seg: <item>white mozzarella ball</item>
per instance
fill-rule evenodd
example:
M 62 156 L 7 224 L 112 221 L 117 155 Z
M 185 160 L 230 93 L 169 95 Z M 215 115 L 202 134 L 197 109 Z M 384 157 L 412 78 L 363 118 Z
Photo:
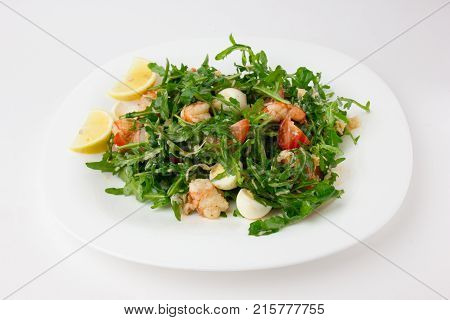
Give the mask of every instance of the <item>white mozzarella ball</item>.
M 240 108 L 243 109 L 247 107 L 247 99 L 245 94 L 241 91 L 237 89 L 233 88 L 227 88 L 222 90 L 217 94 L 221 95 L 228 101 L 232 98 L 238 101 L 240 105 Z M 230 106 L 223 104 L 218 100 L 214 100 L 212 104 L 214 108 L 218 109 L 223 108 L 223 110 L 230 110 L 231 108 Z
M 211 170 L 209 176 L 212 183 L 216 188 L 223 190 L 229 190 L 233 189 L 237 187 L 237 177 L 234 175 L 227 175 L 224 177 L 220 179 L 216 180 L 214 180 L 215 177 L 224 172 L 225 172 L 225 170 L 221 164 L 216 164 Z
M 265 206 L 254 199 L 253 194 L 249 190 L 245 189 L 241 189 L 238 194 L 236 200 L 236 204 L 239 211 L 241 215 L 248 219 L 254 220 L 259 219 L 263 217 L 271 211 L 272 207 L 268 206 Z

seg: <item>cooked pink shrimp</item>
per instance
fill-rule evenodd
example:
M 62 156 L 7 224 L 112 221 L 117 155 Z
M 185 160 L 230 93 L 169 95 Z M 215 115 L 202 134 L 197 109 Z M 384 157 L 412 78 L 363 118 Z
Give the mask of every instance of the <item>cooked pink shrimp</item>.
M 137 143 L 148 142 L 149 136 L 150 135 L 146 132 L 145 128 L 141 128 L 133 134 L 132 134 L 131 138 L 131 142 L 133 143 Z
M 186 215 L 195 210 L 201 215 L 208 218 L 213 219 L 218 218 L 220 214 L 228 209 L 228 203 L 223 196 L 222 192 L 215 188 L 211 181 L 207 179 L 197 179 L 190 182 L 189 187 L 189 191 L 187 201 L 182 209 Z
M 184 107 L 181 112 L 181 118 L 185 121 L 191 123 L 197 123 L 210 118 L 211 116 L 209 112 L 210 107 L 208 103 L 200 101 L 197 102 Z
M 280 122 L 284 120 L 289 113 L 292 120 L 302 123 L 306 120 L 306 114 L 300 107 L 296 105 L 288 104 L 274 100 L 270 100 L 265 103 L 265 107 L 262 111 L 268 113 L 271 117 L 272 121 L 276 122 Z
M 147 92 L 143 94 L 137 104 L 139 104 L 138 105 L 140 109 L 136 111 L 144 111 L 151 103 L 153 99 L 154 101 L 157 97 L 157 91 L 155 90 L 148 90 Z

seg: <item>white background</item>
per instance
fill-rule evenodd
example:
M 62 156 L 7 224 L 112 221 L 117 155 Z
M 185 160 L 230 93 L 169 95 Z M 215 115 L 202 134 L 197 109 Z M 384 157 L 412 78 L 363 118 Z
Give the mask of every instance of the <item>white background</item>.
M 441 5 L 444 1 L 339 1 L 116 1 L 30 1 L 8 0 L 8 4 L 97 63 L 102 64 L 123 53 L 168 40 L 213 36 L 225 37 L 232 31 L 235 35 L 279 37 L 313 42 L 339 50 L 357 59 L 366 55 Z M 0 141 L 2 177 L 0 185 L 0 295 L 4 296 L 79 246 L 78 242 L 65 233 L 49 214 L 40 210 L 37 174 L 45 130 L 54 113 L 72 88 L 96 68 L 4 7 L 0 3 L 0 83 L 2 123 L 0 127 Z M 388 224 L 367 242 L 390 259 L 446 296 L 450 296 L 450 199 L 450 141 L 450 5 L 371 57 L 365 62 L 390 85 L 403 107 L 410 125 L 414 151 L 414 168 L 411 186 L 402 208 Z M 263 299 L 437 299 L 437 295 L 363 246 L 358 245 L 348 250 L 310 263 L 286 268 L 252 272 L 210 273 L 170 270 L 140 265 L 113 258 L 89 248 L 83 249 L 13 296 L 18 299 L 238 299 L 242 298 Z
M 412 320 L 430 319 L 437 320 L 448 320 L 450 313 L 448 301 L 438 300 L 423 300 L 419 302 L 414 300 L 326 300 L 302 300 L 302 305 L 298 306 L 299 300 L 283 300 L 284 307 L 279 305 L 281 301 L 277 300 L 210 300 L 206 301 L 170 300 L 134 300 L 130 301 L 118 300 L 53 300 L 49 301 L 35 300 L 12 300 L 1 302 L 0 315 L 3 319 L 13 320 L 34 319 L 59 320 L 64 313 L 64 320 L 95 319 L 122 320 L 125 315 L 124 307 L 142 307 L 153 308 L 152 313 L 147 315 L 127 314 L 126 319 L 141 319 L 145 317 L 153 319 L 177 319 L 194 320 L 203 319 L 226 320 L 248 320 L 252 319 L 263 320 L 289 320 L 297 318 L 306 319 L 334 320 L 338 319 L 353 320 L 405 319 Z M 179 313 L 174 317 L 174 307 L 180 307 L 184 309 L 185 304 L 190 309 L 195 308 L 199 314 L 187 314 Z M 207 305 L 210 314 L 203 314 L 203 304 Z M 239 313 L 233 308 L 234 312 L 230 312 L 230 307 L 239 307 Z M 157 314 L 160 306 L 162 307 L 161 314 Z M 259 304 L 261 308 L 255 307 L 255 304 Z M 267 311 L 264 313 L 264 303 Z M 167 305 L 171 307 L 168 313 Z M 219 309 L 221 314 L 215 314 Z M 298 304 L 292 306 L 286 304 Z

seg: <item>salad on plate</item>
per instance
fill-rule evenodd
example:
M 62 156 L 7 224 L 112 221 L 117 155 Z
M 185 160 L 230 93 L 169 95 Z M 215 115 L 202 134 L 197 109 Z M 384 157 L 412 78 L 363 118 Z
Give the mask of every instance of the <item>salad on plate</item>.
M 123 187 L 105 189 L 109 195 L 134 195 L 139 201 L 152 203 L 152 208 L 171 206 L 176 220 L 195 212 L 205 218 L 217 219 L 230 214 L 252 220 L 249 227 L 249 235 L 268 235 L 305 218 L 325 202 L 341 196 L 343 192 L 335 187 L 337 175 L 334 168 L 345 159 L 341 147 L 345 135 L 356 144 L 358 137 L 351 132 L 359 126 L 359 118 L 347 116 L 352 104 L 369 112 L 370 103 L 362 104 L 350 98 L 335 97 L 329 85 L 321 83 L 321 75 L 301 66 L 291 73 L 279 66 L 271 67 L 264 51 L 254 52 L 250 46 L 238 43 L 230 36 L 231 45 L 216 55 L 215 60 L 223 60 L 235 51 L 241 53 L 241 59 L 234 63 L 235 72 L 227 75 L 210 65 L 208 55 L 197 69 L 183 64 L 176 66 L 166 61 L 165 66 L 140 58 L 135 59 L 124 80 L 118 83 L 109 93 L 116 101 L 111 114 L 101 110 L 92 111 L 75 139 L 72 150 L 84 153 L 104 152 L 101 161 L 86 163 L 88 168 L 118 175 L 124 182 Z M 230 201 L 235 201 L 237 209 L 231 210 Z

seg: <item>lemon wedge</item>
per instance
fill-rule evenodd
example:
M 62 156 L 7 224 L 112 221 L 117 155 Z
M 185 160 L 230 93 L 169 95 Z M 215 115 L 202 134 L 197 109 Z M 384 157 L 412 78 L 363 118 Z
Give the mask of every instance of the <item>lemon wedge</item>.
M 89 154 L 102 152 L 107 150 L 107 142 L 110 137 L 112 128 L 113 120 L 109 114 L 100 110 L 94 110 L 89 113 L 88 117 L 82 127 L 79 131 L 71 148 L 72 151 Z
M 122 116 L 128 113 L 141 111 L 145 110 L 145 106 L 140 105 L 135 102 L 125 102 L 119 101 L 114 104 L 114 105 L 112 109 L 112 113 L 114 120 L 118 120 Z
M 117 83 L 113 89 L 109 91 L 109 95 L 118 100 L 123 101 L 130 101 L 138 99 L 145 91 L 155 83 L 156 79 L 156 74 L 151 71 L 148 67 L 149 61 L 145 59 L 141 58 L 135 58 L 125 78 L 122 82 Z

